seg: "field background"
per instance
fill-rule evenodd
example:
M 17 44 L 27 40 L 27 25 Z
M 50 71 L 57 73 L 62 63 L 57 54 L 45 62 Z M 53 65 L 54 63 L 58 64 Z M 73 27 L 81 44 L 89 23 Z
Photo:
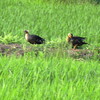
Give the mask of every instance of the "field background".
M 39 52 L 39 54 L 36 58 L 34 52 L 30 52 L 22 56 L 16 57 L 15 55 L 9 56 L 4 56 L 0 55 L 0 100 L 100 100 L 100 59 L 94 56 L 92 59 L 83 59 L 81 60 L 70 57 L 63 53 L 59 54 L 61 52 L 59 51 L 54 54 L 49 53 L 45 56 L 43 52 Z M 99 0 L 42 0 L 1 0 L 0 3 L 0 43 L 6 43 L 4 44 L 13 43 L 17 43 L 30 46 L 34 48 L 34 46 L 30 44 L 25 41 L 23 31 L 27 29 L 32 33 L 39 35 L 46 39 L 45 49 L 48 45 L 53 46 L 57 46 L 61 50 L 63 46 L 67 45 L 65 40 L 68 33 L 72 33 L 79 36 L 87 37 L 86 41 L 90 44 L 82 47 L 85 49 L 95 50 L 93 49 L 99 49 L 100 45 L 100 7 Z M 58 44 L 64 43 L 62 46 Z M 35 47 L 43 47 L 44 45 L 40 46 Z

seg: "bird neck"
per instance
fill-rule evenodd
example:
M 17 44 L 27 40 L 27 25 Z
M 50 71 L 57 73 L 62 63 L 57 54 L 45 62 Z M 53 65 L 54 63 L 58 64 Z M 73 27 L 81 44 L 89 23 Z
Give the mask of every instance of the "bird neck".
M 28 42 L 30 34 L 28 33 L 26 35 L 25 33 L 25 38 Z
M 70 42 L 71 38 L 69 37 L 67 37 L 66 41 L 67 39 L 67 42 Z

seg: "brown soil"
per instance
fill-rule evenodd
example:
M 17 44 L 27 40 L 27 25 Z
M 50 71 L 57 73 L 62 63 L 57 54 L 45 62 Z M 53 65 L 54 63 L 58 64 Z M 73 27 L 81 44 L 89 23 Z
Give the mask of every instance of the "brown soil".
M 18 44 L 0 44 L 0 53 L 3 55 L 10 55 L 14 54 L 19 55 L 24 55 L 24 51 L 22 45 Z
M 0 54 L 3 55 L 8 55 L 6 56 L 14 54 L 18 56 L 22 55 L 22 56 L 27 52 L 29 52 L 34 51 L 37 56 L 38 54 L 38 52 L 41 51 L 47 55 L 53 55 L 51 54 L 55 55 L 56 53 L 56 52 L 60 55 L 64 56 L 66 53 L 66 56 L 70 56 L 74 58 L 78 58 L 76 59 L 81 58 L 90 58 L 94 56 L 95 51 L 92 50 L 77 49 L 75 50 L 71 49 L 69 50 L 65 48 L 64 49 L 58 48 L 60 49 L 56 48 L 51 48 L 53 47 L 49 48 L 51 47 L 44 49 L 43 47 L 41 48 L 34 48 L 33 50 L 32 46 L 24 47 L 24 48 L 23 50 L 23 45 L 19 44 L 0 44 Z M 99 54 L 100 52 L 100 51 L 96 51 L 97 52 L 95 53 L 100 56 Z
M 8 55 L 6 56 L 14 54 L 18 56 L 22 55 L 22 57 L 25 53 L 29 52 L 34 51 L 37 56 L 37 54 L 38 51 L 44 51 L 40 48 L 34 48 L 34 50 L 32 46 L 23 47 L 23 45 L 21 44 L 0 44 L 0 54 L 3 55 Z

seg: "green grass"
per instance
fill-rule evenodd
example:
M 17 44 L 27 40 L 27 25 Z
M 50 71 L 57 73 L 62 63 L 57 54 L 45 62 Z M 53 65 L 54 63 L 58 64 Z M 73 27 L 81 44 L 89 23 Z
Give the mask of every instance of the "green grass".
M 27 99 L 34 100 L 48 100 L 46 99 L 53 100 L 66 100 L 64 99 L 73 100 L 81 100 L 79 99 L 86 100 L 90 100 L 88 99 L 95 100 L 99 100 L 100 96 L 99 94 L 100 90 L 100 77 L 99 79 L 100 71 L 100 65 L 98 61 L 92 62 L 94 61 L 80 61 L 80 64 L 79 61 L 67 58 L 59 58 L 52 56 L 46 58 L 42 55 L 40 53 L 40 56 L 36 58 L 35 57 L 31 55 L 29 56 L 25 55 L 25 57 L 18 57 L 20 58 L 12 57 L 14 58 L 4 57 L 0 58 L 0 64 L 1 68 L 0 73 L 0 94 L 1 100 L 14 100 L 12 99 L 21 100 Z
M 62 3 L 44 2 L 40 0 L 33 0 L 35 1 L 29 0 L 2 0 L 0 3 L 0 43 L 20 43 L 24 45 L 31 45 L 25 41 L 23 31 L 27 29 L 32 33 L 39 35 L 46 39 L 47 44 L 40 46 L 36 46 L 39 47 L 45 46 L 45 49 L 48 49 L 48 47 L 58 47 L 58 51 L 55 53 L 49 52 L 45 55 L 41 51 L 37 57 L 35 56 L 34 52 L 27 53 L 23 56 L 17 57 L 15 55 L 9 56 L 0 56 L 0 100 L 99 100 L 100 98 L 100 61 L 97 57 L 93 59 L 79 60 L 81 59 L 74 59 L 65 54 L 67 53 L 60 54 L 60 50 L 62 50 L 67 44 L 65 40 L 68 33 L 72 33 L 75 35 L 87 37 L 86 41 L 89 45 L 84 46 L 84 50 L 88 48 L 92 50 L 100 47 L 100 5 L 94 5 L 89 3 L 81 4 L 70 4 Z
M 48 41 L 52 40 L 59 39 L 59 38 L 65 40 L 66 37 L 69 32 L 73 33 L 74 35 L 87 36 L 87 42 L 94 45 L 95 44 L 96 46 L 98 42 L 99 44 L 100 39 L 98 38 L 100 35 L 99 36 L 100 30 L 99 31 L 100 25 L 100 12 L 100 6 L 91 5 L 91 4 L 76 5 L 72 4 L 68 5 L 64 4 L 56 4 L 58 5 L 51 3 L 52 4 L 44 3 L 42 5 L 41 1 L 38 5 L 38 2 L 28 2 L 27 0 L 23 1 L 19 1 L 15 0 L 15 2 L 11 2 L 5 3 L 5 1 L 2 1 L 0 8 L 1 7 L 0 15 L 3 15 L 0 17 L 1 21 L 0 26 L 1 27 L 0 34 L 5 35 L 7 34 L 18 35 L 19 38 L 22 38 L 24 35 L 23 30 L 27 29 L 30 30 L 31 33 L 37 34 L 43 37 Z M 23 38 L 22 41 L 23 43 Z M 92 41 L 93 40 L 95 41 Z

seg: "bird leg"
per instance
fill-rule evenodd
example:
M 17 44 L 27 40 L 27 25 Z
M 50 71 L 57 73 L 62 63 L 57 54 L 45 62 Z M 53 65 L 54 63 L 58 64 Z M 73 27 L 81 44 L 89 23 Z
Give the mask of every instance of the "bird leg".
M 77 44 L 76 44 L 73 49 L 76 49 L 77 48 Z

